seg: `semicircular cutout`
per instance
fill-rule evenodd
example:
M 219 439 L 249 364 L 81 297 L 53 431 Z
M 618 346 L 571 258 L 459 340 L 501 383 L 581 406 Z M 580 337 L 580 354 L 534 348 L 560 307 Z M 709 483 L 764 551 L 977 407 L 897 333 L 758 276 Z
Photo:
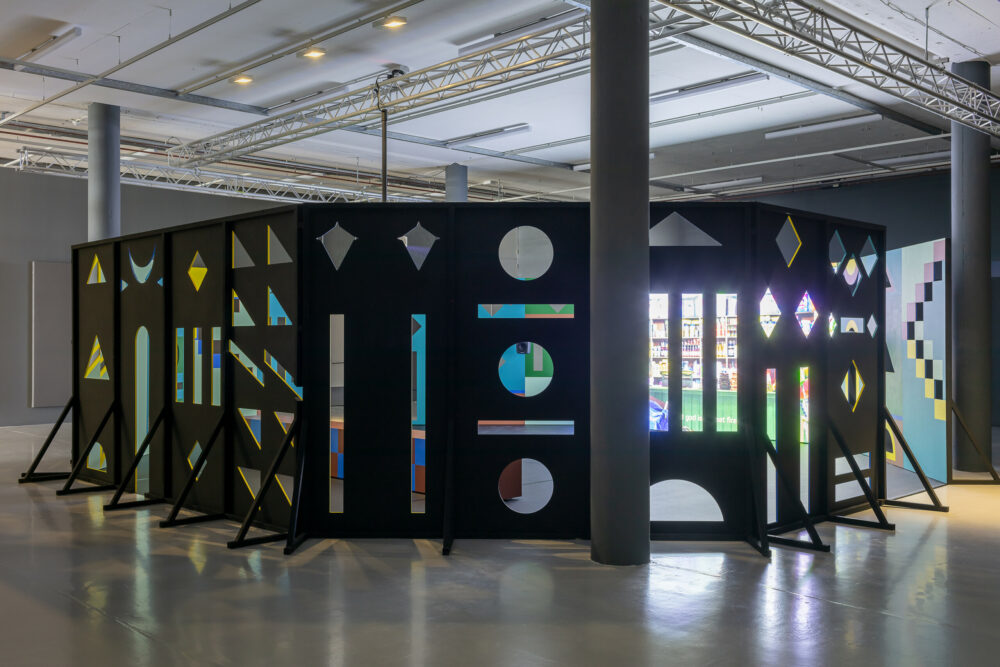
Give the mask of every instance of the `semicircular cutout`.
M 653 484 L 650 489 L 650 521 L 722 521 L 723 517 L 720 507 L 711 494 L 698 484 L 686 480 L 672 479 Z

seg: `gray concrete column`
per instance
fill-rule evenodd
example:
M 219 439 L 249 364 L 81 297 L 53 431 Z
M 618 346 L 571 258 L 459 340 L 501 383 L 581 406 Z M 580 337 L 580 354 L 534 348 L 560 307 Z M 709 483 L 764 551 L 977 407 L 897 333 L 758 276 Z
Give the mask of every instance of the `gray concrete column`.
M 463 202 L 468 201 L 468 168 L 457 163 L 453 163 L 446 166 L 446 181 L 445 202 Z
M 120 107 L 91 102 L 88 108 L 88 241 L 121 236 L 120 213 Z
M 591 505 L 591 558 L 598 562 L 617 565 L 643 564 L 649 561 L 649 468 L 648 395 L 649 191 L 648 0 L 594 0 L 592 7 L 591 106 L 590 323 Z
M 989 182 L 990 160 L 990 141 L 988 135 L 959 123 L 951 122 L 951 175 L 952 367 L 953 397 L 976 441 L 989 458 L 991 454 L 991 355 L 990 200 Z M 957 470 L 981 471 L 985 469 L 963 430 L 954 419 L 953 464 Z M 952 64 L 952 72 L 989 90 L 990 84 L 990 65 L 983 60 Z

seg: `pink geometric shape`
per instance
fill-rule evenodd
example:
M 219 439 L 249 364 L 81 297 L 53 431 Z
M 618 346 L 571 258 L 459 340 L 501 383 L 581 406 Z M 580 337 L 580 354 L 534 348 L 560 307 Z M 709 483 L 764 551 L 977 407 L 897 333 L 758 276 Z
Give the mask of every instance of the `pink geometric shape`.
M 924 282 L 934 282 L 934 267 L 933 262 L 929 262 L 924 264 Z
M 934 261 L 944 261 L 946 258 L 946 249 L 944 239 L 939 241 L 935 242 L 934 249 Z
M 916 311 L 915 306 L 916 304 L 911 302 L 906 304 L 906 318 L 908 322 L 915 321 L 916 319 Z
M 915 300 L 919 303 L 924 303 L 925 289 L 924 283 L 920 282 L 922 283 L 918 283 L 914 286 L 915 292 Z

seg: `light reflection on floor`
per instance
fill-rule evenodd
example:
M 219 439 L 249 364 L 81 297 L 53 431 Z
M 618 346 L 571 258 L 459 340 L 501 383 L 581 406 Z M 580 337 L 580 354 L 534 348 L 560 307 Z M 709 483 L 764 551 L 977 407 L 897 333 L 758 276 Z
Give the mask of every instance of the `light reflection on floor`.
M 896 533 L 821 524 L 818 531 L 834 548 L 830 555 L 776 548 L 770 563 L 739 543 L 655 543 L 649 566 L 616 568 L 592 564 L 586 542 L 555 540 L 459 540 L 451 557 L 442 557 L 435 540 L 315 540 L 290 558 L 282 557 L 280 545 L 229 551 L 225 545 L 238 529 L 233 522 L 217 522 L 165 530 L 157 527 L 168 506 L 104 513 L 100 508 L 110 494 L 55 497 L 56 483 L 17 486 L 15 480 L 45 436 L 42 427 L 0 428 L 0 633 L 6 665 L 127 664 L 131 666 L 192 664 L 475 665 L 852 664 L 992 664 L 1000 614 L 1000 489 L 981 486 L 953 487 L 940 491 L 952 514 L 889 509 Z

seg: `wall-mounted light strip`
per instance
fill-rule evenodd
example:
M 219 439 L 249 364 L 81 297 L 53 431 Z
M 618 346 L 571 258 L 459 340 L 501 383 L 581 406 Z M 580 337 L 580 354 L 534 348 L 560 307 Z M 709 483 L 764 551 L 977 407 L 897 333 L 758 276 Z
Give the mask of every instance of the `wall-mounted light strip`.
M 876 122 L 882 120 L 882 115 L 878 114 L 865 114 L 867 115 L 858 116 L 811 124 L 803 125 L 785 129 L 766 132 L 763 137 L 768 140 L 816 132 L 843 128 L 855 125 Z
M 758 81 L 769 80 L 769 75 L 758 72 L 748 72 L 742 74 L 703 82 L 673 89 L 656 92 L 649 96 L 649 104 L 656 104 L 735 87 Z

